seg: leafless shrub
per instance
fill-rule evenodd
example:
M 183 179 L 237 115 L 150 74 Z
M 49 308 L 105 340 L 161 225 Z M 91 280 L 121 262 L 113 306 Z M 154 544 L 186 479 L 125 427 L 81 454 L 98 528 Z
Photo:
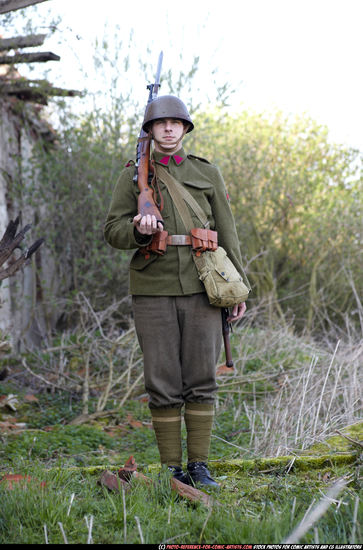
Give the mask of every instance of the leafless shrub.
M 131 317 L 124 320 L 125 329 L 120 330 L 119 325 L 112 318 L 127 298 L 113 304 L 103 311 L 95 311 L 87 297 L 81 292 L 76 296 L 75 304 L 78 310 L 79 322 L 75 330 L 62 333 L 60 344 L 41 350 L 33 350 L 23 362 L 24 369 L 31 376 L 33 384 L 37 382 L 53 391 L 59 390 L 77 393 L 82 395 L 84 420 L 88 415 L 90 397 L 97 397 L 96 413 L 101 413 L 110 402 L 120 408 L 129 396 L 142 390 L 142 359 Z
M 307 448 L 310 444 L 323 439 L 345 425 L 357 422 L 361 408 L 363 340 L 356 326 L 347 322 L 346 338 L 334 332 L 317 343 L 310 335 L 296 335 L 292 322 L 269 316 L 272 300 L 266 300 L 249 309 L 241 325 L 234 330 L 233 342 L 238 348 L 234 350 L 235 374 L 219 378 L 220 390 L 217 395 L 216 414 L 229 408 L 236 427 L 242 414 L 248 418 L 250 436 L 248 448 L 243 453 L 276 456 Z M 131 396 L 143 393 L 142 356 L 130 316 L 123 320 L 124 329 L 120 331 L 119 319 L 115 320 L 114 315 L 119 311 L 123 301 L 114 303 L 104 311 L 94 311 L 90 301 L 82 292 L 74 299 L 80 321 L 74 331 L 63 332 L 60 343 L 41 352 L 33 351 L 23 362 L 25 370 L 32 377 L 32 382 L 55 391 L 60 390 L 78 393 L 83 402 L 83 416 L 73 421 L 82 422 L 111 410 L 110 405 L 118 411 Z M 95 412 L 89 413 L 90 397 L 96 403 Z

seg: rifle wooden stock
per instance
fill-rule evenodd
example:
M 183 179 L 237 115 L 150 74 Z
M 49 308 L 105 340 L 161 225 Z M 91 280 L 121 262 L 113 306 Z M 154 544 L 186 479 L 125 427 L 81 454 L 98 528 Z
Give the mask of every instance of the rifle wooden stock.
M 150 162 L 150 153 L 152 136 L 151 132 L 147 133 L 141 128 L 137 146 L 136 161 L 136 170 L 135 177 L 137 181 L 140 192 L 138 199 L 138 213 L 144 216 L 148 215 L 155 216 L 156 220 L 164 225 L 163 219 L 160 213 L 159 209 L 155 203 L 153 190 L 149 184 L 149 174 L 152 169 Z M 149 96 L 147 106 L 157 97 L 160 85 L 160 79 L 163 56 L 163 52 L 160 52 L 154 84 L 148 84 Z
M 150 167 L 150 157 L 151 135 L 146 133 L 144 130 L 141 130 L 138 142 L 138 154 L 139 160 L 137 170 L 137 181 L 140 192 L 138 199 L 138 213 L 143 216 L 148 215 L 155 215 L 157 222 L 163 223 L 163 219 L 158 208 L 155 203 L 153 195 L 153 191 L 148 182 Z

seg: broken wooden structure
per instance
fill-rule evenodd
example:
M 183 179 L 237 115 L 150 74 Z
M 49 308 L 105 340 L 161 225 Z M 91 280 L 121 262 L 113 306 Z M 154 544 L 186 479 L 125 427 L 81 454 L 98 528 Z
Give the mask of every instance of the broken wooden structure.
M 48 0 L 0 0 L 0 14 L 9 12 L 28 7 L 29 6 L 43 2 Z
M 32 173 L 32 184 L 38 186 L 37 173 L 33 165 L 33 151 L 40 143 L 47 148 L 56 146 L 56 133 L 42 115 L 41 110 L 51 97 L 73 97 L 81 94 L 76 90 L 67 90 L 56 86 L 44 79 L 28 79 L 21 76 L 17 66 L 26 63 L 43 63 L 51 61 L 60 61 L 60 56 L 55 53 L 40 49 L 46 40 L 47 34 L 33 34 L 26 36 L 1 36 L 0 41 L 0 237 L 4 234 L 0 258 L 10 252 L 9 243 L 25 235 L 27 228 L 16 234 L 17 221 L 12 222 L 19 211 L 23 212 L 24 219 L 36 228 L 37 220 L 42 219 L 47 204 L 24 204 L 22 189 L 26 189 L 29 183 L 27 174 Z M 7 264 L 0 273 L 0 280 L 5 279 L 0 288 L 0 341 L 2 333 L 11 335 L 12 344 L 19 347 L 22 341 L 31 346 L 46 342 L 47 335 L 54 327 L 58 317 L 54 307 L 46 297 L 53 295 L 58 286 L 57 275 L 57 260 L 46 246 L 40 248 L 38 243 L 38 253 L 31 255 L 32 247 L 14 261 L 11 252 Z M 43 2 L 48 0 L 0 0 L 0 15 Z M 15 187 L 21 191 L 16 195 L 13 191 Z
M 0 282 L 9 277 L 14 275 L 18 270 L 22 268 L 25 264 L 44 242 L 44 238 L 41 238 L 36 241 L 28 248 L 23 251 L 20 244 L 23 240 L 26 234 L 30 229 L 32 225 L 28 224 L 18 232 L 20 217 L 19 215 L 14 222 L 11 219 L 4 234 L 0 242 Z M 16 249 L 22 250 L 20 256 L 12 261 L 10 261 L 13 254 Z M 3 267 L 7 263 L 7 266 Z
M 5 38 L 0 38 L 0 96 L 8 95 L 13 96 L 25 101 L 31 101 L 42 104 L 47 104 L 47 99 L 52 96 L 73 97 L 77 95 L 81 95 L 81 92 L 74 90 L 69 90 L 53 86 L 47 80 L 29 80 L 21 77 L 14 66 L 20 63 L 42 63 L 50 61 L 60 61 L 60 56 L 52 52 L 47 51 L 37 52 L 18 51 L 27 48 L 33 48 L 38 46 L 42 46 L 47 36 L 46 34 L 34 34 L 27 36 L 21 36 Z M 0 0 L 0 14 L 29 6 L 46 0 Z M 9 54 L 10 50 L 14 52 Z

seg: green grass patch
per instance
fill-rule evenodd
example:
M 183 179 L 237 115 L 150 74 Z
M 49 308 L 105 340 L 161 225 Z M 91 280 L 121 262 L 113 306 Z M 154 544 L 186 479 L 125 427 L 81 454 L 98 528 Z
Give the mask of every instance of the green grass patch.
M 16 434 L 8 436 L 7 440 L 2 450 L 2 453 L 10 463 L 16 462 L 21 458 L 25 460 L 42 460 L 47 461 L 67 456 L 77 460 L 78 456 L 87 455 L 87 462 L 91 463 L 95 461 L 95 457 L 92 457 L 92 453 L 103 453 L 116 447 L 116 441 L 100 429 L 93 426 L 84 426 L 55 426 L 52 431 L 29 430 Z
M 326 485 L 322 480 L 293 474 L 282 476 L 245 473 L 220 479 L 221 489 L 215 496 L 217 501 L 211 509 L 199 504 L 192 504 L 177 497 L 170 489 L 166 477 L 157 478 L 157 473 L 151 474 L 155 484 L 150 488 L 135 481 L 123 500 L 122 494 L 111 493 L 97 484 L 99 471 L 88 472 L 83 468 L 68 469 L 62 466 L 48 470 L 38 465 L 34 465 L 25 472 L 34 479 L 25 489 L 21 487 L 11 490 L 0 487 L 0 496 L 2 504 L 0 511 L 0 543 L 45 544 L 45 525 L 49 543 L 58 544 L 65 542 L 60 527 L 61 522 L 68 543 L 78 544 L 87 543 L 88 533 L 85 517 L 89 520 L 93 515 L 92 540 L 98 544 L 134 544 L 142 542 L 136 518 L 138 518 L 144 542 L 153 544 L 170 541 L 176 543 L 280 543 L 301 520 L 314 499 L 318 501 L 326 490 Z M 305 543 L 315 543 L 317 536 L 320 543 L 349 543 L 360 540 L 360 527 L 356 525 L 353 533 L 353 517 L 358 487 L 349 487 L 341 496 L 340 505 L 334 503 L 315 529 L 311 529 L 300 542 Z M 40 489 L 38 480 L 46 481 L 46 488 Z

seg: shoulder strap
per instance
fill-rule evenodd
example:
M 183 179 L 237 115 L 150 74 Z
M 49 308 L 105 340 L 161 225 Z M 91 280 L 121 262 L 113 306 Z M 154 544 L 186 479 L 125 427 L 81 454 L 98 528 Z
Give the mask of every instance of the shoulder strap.
M 204 212 L 198 203 L 194 198 L 166 169 L 159 165 L 155 165 L 156 169 L 157 175 L 166 186 L 175 205 L 184 224 L 188 234 L 194 226 L 190 212 L 187 205 L 188 204 L 202 224 L 205 229 L 209 228 L 209 222 Z
M 211 164 L 208 160 L 202 157 L 197 156 L 192 154 L 188 154 L 187 157 L 192 159 L 196 159 L 205 163 L 210 164 Z

